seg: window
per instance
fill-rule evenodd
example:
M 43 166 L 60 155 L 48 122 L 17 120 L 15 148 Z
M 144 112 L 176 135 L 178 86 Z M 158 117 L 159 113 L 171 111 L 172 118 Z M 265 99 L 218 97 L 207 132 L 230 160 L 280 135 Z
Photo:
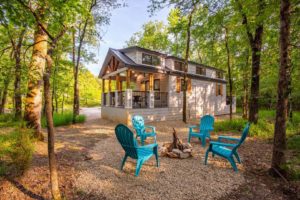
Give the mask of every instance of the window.
M 223 73 L 219 71 L 216 72 L 216 77 L 220 79 L 223 79 Z
M 223 89 L 222 84 L 216 84 L 216 96 L 223 96 Z
M 152 55 L 143 53 L 142 56 L 142 63 L 144 64 L 157 66 L 160 65 L 160 58 L 157 56 Z
M 202 67 L 196 67 L 196 74 L 201 75 L 206 75 L 206 69 Z
M 174 61 L 174 69 L 180 71 L 184 71 L 184 63 L 179 61 Z
M 155 79 L 154 82 L 154 90 L 159 91 L 160 91 L 160 80 L 159 79 Z
M 179 77 L 177 77 L 176 82 L 176 92 L 179 93 L 182 91 L 184 91 L 184 79 L 183 79 Z M 192 88 L 191 81 L 192 83 L 191 79 L 187 79 L 187 84 L 186 82 L 187 86 L 187 92 L 189 92 L 189 94 L 192 90 Z

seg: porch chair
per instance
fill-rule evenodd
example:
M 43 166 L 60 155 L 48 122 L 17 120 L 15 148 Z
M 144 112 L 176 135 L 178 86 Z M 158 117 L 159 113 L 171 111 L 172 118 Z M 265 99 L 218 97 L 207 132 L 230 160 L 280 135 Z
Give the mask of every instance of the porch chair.
M 135 128 L 136 134 L 136 138 L 139 137 L 140 137 L 141 141 L 141 144 L 144 145 L 144 140 L 146 140 L 148 136 L 149 137 L 154 137 L 155 144 L 156 142 L 156 136 L 155 127 L 151 126 L 147 126 L 145 125 L 143 117 L 138 115 L 136 115 L 132 117 L 132 123 L 134 130 Z M 146 129 L 150 130 L 152 130 L 147 132 Z
M 200 140 L 201 140 L 203 148 L 206 144 L 206 138 L 209 138 L 210 140 L 210 132 L 214 130 L 213 126 L 214 124 L 214 117 L 210 115 L 206 115 L 202 117 L 200 121 L 200 125 L 198 126 L 189 126 L 189 133 L 188 140 L 189 144 L 192 137 L 196 137 Z M 193 130 L 197 128 L 199 128 L 199 130 L 200 131 L 196 132 Z
M 209 147 L 206 152 L 205 159 L 205 164 L 206 166 L 209 152 L 213 152 L 212 153 L 213 158 L 215 154 L 220 156 L 228 160 L 232 166 L 234 170 L 234 171 L 238 171 L 235 161 L 234 156 L 239 164 L 241 161 L 238 153 L 237 150 L 240 146 L 245 140 L 248 134 L 250 126 L 250 123 L 247 123 L 244 129 L 240 138 L 234 138 L 227 136 L 219 136 L 218 138 L 218 142 L 211 141 Z M 235 143 L 224 143 L 223 144 L 222 139 L 237 142 Z
M 145 162 L 154 155 L 155 155 L 156 159 L 156 163 L 157 167 L 159 166 L 158 153 L 158 146 L 156 143 L 143 146 L 139 146 L 137 141 L 134 137 L 134 135 L 130 129 L 126 126 L 122 124 L 120 124 L 116 126 L 115 131 L 116 136 L 118 140 L 125 152 L 125 155 L 121 163 L 121 170 L 122 170 L 126 161 L 128 157 L 128 156 L 132 158 L 137 160 L 136 170 L 135 172 L 135 176 L 138 176 L 141 168 L 144 162 Z

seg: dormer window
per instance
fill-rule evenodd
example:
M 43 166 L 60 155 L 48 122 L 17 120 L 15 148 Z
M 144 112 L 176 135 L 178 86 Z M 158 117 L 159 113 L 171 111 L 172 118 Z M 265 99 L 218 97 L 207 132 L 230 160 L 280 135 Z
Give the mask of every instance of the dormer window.
M 184 71 L 184 63 L 179 61 L 174 61 L 174 69 L 180 71 Z
M 197 66 L 196 69 L 196 74 L 200 75 L 204 75 L 205 77 L 206 73 L 206 69 L 203 67 L 201 67 Z
M 157 56 L 144 53 L 142 55 L 142 64 L 152 65 L 155 66 L 159 66 L 160 64 L 160 58 Z
M 223 79 L 223 73 L 219 71 L 217 71 L 216 74 L 216 78 Z

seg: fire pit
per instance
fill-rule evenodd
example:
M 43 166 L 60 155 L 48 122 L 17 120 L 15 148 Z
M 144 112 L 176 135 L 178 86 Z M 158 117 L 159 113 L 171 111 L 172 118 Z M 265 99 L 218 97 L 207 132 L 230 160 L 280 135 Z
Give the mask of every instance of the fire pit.
M 173 127 L 173 142 L 165 143 L 164 143 L 160 149 L 160 155 L 163 156 L 171 158 L 178 158 L 183 159 L 188 158 L 192 156 L 192 146 L 188 143 L 183 143 L 178 137 L 175 129 Z

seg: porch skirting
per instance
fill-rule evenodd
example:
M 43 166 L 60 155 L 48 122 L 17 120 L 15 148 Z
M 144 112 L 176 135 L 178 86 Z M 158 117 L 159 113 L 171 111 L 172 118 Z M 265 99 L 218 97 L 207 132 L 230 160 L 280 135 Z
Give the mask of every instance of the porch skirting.
M 135 115 L 139 115 L 143 116 L 145 121 L 147 122 L 156 121 L 165 121 L 178 120 L 182 120 L 182 108 L 177 107 L 169 108 L 171 107 L 165 108 L 153 108 L 135 109 L 116 107 L 103 106 L 101 109 L 101 116 L 102 118 L 132 126 L 131 125 L 131 117 Z M 188 119 L 190 118 L 194 119 L 195 118 L 200 118 L 200 115 L 195 112 L 196 111 L 191 110 L 187 110 L 187 115 Z M 218 115 L 228 114 L 227 109 L 222 112 L 213 114 Z

